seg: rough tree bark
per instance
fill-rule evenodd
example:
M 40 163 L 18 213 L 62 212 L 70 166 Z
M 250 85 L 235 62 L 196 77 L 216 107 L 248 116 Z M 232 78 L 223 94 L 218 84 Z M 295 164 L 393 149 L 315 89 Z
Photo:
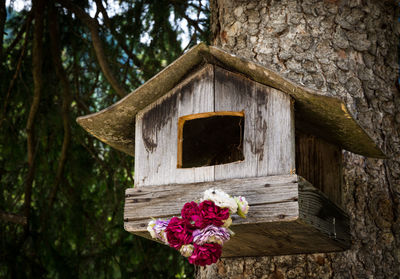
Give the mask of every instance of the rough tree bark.
M 345 101 L 359 122 L 382 148 L 389 158 L 385 160 L 371 159 L 345 152 L 344 157 L 344 180 L 343 198 L 345 210 L 349 213 L 351 220 L 352 248 L 342 253 L 227 259 L 223 259 L 213 266 L 198 269 L 196 278 L 400 278 L 400 223 L 399 219 L 400 179 L 400 93 L 397 85 L 398 71 L 398 3 L 393 1 L 355 0 L 317 0 L 247 1 L 211 0 L 213 44 L 240 56 L 264 64 L 295 82 L 318 90 L 324 95 L 336 96 Z

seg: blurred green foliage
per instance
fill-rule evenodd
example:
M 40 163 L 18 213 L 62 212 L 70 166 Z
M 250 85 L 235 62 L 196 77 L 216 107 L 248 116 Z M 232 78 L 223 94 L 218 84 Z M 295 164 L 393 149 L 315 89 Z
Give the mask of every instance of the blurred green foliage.
M 32 10 L 40 0 L 29 3 L 20 11 L 13 10 L 13 5 L 6 7 L 4 0 L 0 0 L 0 10 L 4 8 L 5 12 L 0 13 L 0 33 L 3 37 L 0 52 L 0 252 L 0 278 L 189 278 L 193 276 L 193 267 L 173 249 L 129 234 L 123 228 L 123 206 L 125 189 L 133 186 L 134 158 L 112 149 L 92 137 L 75 123 L 76 117 L 98 111 L 121 99 L 107 80 L 100 67 L 92 42 L 92 35 L 87 23 L 75 14 L 78 8 L 96 22 L 108 65 L 117 80 L 127 92 L 136 88 L 182 54 L 184 50 L 197 43 L 208 39 L 208 4 L 203 1 L 163 0 L 141 0 L 137 1 L 113 0 L 94 1 L 80 0 L 46 1 L 36 15 Z M 27 145 L 28 135 L 26 128 L 33 101 L 35 83 L 33 78 L 34 32 L 38 14 L 43 17 L 43 33 L 40 39 L 43 44 L 42 86 L 38 110 L 34 118 L 31 137 L 33 141 L 33 168 L 29 161 Z M 56 70 L 49 30 L 53 23 L 59 28 L 56 38 L 60 47 L 58 55 L 70 88 L 69 100 L 64 93 L 65 87 Z M 70 136 L 64 158 L 61 152 L 66 133 L 70 130 Z M 27 225 L 18 223 L 25 215 L 29 211 Z M 32 184 L 27 178 L 30 171 L 34 173 Z M 60 160 L 65 160 L 65 165 L 60 169 Z M 27 202 L 27 195 L 31 195 L 31 200 Z

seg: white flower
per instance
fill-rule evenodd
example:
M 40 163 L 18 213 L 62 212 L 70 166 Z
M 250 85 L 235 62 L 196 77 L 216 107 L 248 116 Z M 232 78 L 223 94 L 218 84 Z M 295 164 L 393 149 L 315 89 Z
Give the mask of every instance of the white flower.
M 155 231 L 154 232 L 154 227 L 156 223 L 156 220 L 152 220 L 148 223 L 147 230 L 150 234 L 151 234 L 152 238 L 156 238 L 157 237 Z
M 166 229 L 170 220 L 158 219 L 152 219 L 148 224 L 147 229 L 150 234 L 151 234 L 152 238 L 158 239 L 159 240 L 165 244 L 169 245 L 168 244 L 168 242 L 166 234 Z
M 205 191 L 203 196 L 203 200 L 208 200 L 212 201 L 218 206 L 222 208 L 229 208 L 231 214 L 236 213 L 237 211 L 238 206 L 235 200 L 226 193 L 220 190 L 216 189 L 210 189 Z
M 180 251 L 181 255 L 185 257 L 189 257 L 193 254 L 194 248 L 194 246 L 190 244 L 186 244 L 188 245 L 182 245 L 179 251 Z
M 235 201 L 237 202 L 238 208 L 238 215 L 243 218 L 246 218 L 246 214 L 248 213 L 249 207 L 247 200 L 244 197 L 240 196 L 238 197 L 234 197 Z

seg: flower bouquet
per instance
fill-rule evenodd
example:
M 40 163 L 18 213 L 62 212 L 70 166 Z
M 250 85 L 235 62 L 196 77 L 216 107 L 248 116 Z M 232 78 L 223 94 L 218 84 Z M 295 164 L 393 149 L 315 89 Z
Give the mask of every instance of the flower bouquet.
M 213 264 L 221 257 L 223 244 L 231 238 L 234 234 L 229 228 L 232 223 L 231 215 L 236 213 L 244 219 L 249 209 L 248 203 L 244 197 L 232 197 L 220 190 L 214 189 L 210 189 L 205 191 L 202 199 L 199 203 L 192 201 L 185 204 L 182 209 L 180 217 L 174 217 L 168 220 L 159 219 L 150 221 L 147 228 L 152 237 L 177 250 L 185 257 L 187 257 L 191 264 L 203 266 Z

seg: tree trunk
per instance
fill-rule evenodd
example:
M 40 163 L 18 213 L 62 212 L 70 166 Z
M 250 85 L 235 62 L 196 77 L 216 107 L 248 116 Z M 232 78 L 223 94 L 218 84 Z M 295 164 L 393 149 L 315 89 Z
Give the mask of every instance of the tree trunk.
M 214 38 L 214 44 L 232 53 L 260 63 L 278 72 L 294 82 L 318 90 L 321 94 L 339 97 L 346 103 L 359 122 L 374 139 L 387 155 L 388 159 L 381 160 L 362 157 L 348 152 L 344 152 L 344 185 L 342 198 L 345 210 L 350 214 L 352 245 L 350 250 L 340 253 L 248 258 L 222 259 L 215 265 L 198 269 L 196 278 L 400 278 L 400 223 L 399 219 L 400 181 L 400 96 L 397 84 L 398 76 L 398 7 L 395 1 L 353 0 L 317 0 L 247 1 L 211 0 L 212 31 Z

